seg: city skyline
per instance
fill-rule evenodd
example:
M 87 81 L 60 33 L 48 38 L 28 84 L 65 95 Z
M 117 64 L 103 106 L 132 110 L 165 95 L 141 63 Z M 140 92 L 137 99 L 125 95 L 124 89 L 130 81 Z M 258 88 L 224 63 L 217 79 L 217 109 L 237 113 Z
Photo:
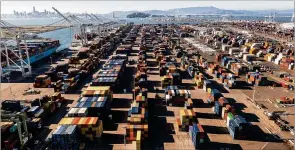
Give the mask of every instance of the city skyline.
M 26 3 L 14 1 L 9 2 L 4 0 L 1 4 L 1 14 L 13 14 L 13 10 L 20 12 L 27 12 L 32 11 L 33 7 L 35 7 L 35 11 L 43 12 L 41 11 L 44 10 L 53 11 L 51 7 L 55 7 L 63 13 L 71 12 L 72 13 L 86 13 L 84 12 L 103 14 L 109 13 L 113 11 L 131 11 L 135 10 L 139 11 L 152 10 L 166 10 L 175 8 L 190 7 L 202 7 L 211 6 L 223 9 L 240 10 L 254 10 L 277 9 L 279 10 L 284 9 L 293 9 L 293 1 L 270 1 L 266 3 L 265 1 L 252 1 L 256 4 L 249 5 L 249 1 L 240 1 L 236 2 L 230 1 L 211 1 L 207 2 L 201 1 L 186 1 L 182 2 L 178 1 L 172 1 L 168 3 L 165 1 L 159 1 L 155 2 L 156 4 L 146 1 L 93 1 L 70 1 L 59 1 L 61 2 L 53 1 L 26 1 Z M 66 7 L 60 7 L 62 6 L 68 6 Z
M 31 11 L 24 11 L 20 12 L 22 11 L 13 10 L 13 15 L 17 16 L 18 17 L 57 17 L 59 16 L 56 12 L 52 11 L 52 12 L 45 9 L 43 11 L 39 11 L 35 9 L 37 8 L 34 6 L 33 6 Z

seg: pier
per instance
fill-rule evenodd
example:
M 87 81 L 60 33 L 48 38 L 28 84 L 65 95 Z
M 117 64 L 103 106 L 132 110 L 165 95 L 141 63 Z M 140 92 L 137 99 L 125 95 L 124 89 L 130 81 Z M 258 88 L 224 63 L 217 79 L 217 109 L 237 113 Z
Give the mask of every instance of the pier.
M 67 28 L 70 26 L 62 25 L 58 25 L 46 26 L 38 25 L 40 26 L 33 25 L 35 26 L 20 26 L 16 27 L 15 25 L 15 27 L 11 26 L 5 27 L 6 26 L 2 27 L 1 25 L 1 27 L 3 31 L 4 36 L 2 37 L 8 38 L 12 38 L 14 37 L 14 33 L 10 32 L 13 31 L 18 31 L 22 30 L 25 33 L 32 33 L 39 34 L 41 33 L 53 31 L 65 28 Z

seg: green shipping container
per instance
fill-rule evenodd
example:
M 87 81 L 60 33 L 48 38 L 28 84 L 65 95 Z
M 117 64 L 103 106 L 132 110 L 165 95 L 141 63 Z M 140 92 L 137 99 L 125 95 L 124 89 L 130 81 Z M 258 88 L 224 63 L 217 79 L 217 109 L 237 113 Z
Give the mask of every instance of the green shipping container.
M 226 120 L 227 126 L 228 128 L 229 126 L 229 121 L 232 119 L 234 119 L 234 116 L 230 111 L 227 116 L 227 122 Z
M 46 114 L 50 112 L 51 110 L 50 106 L 51 108 L 51 106 L 49 102 L 48 102 L 44 104 L 43 107 L 44 111 Z
M 233 119 L 234 117 L 234 115 L 230 112 L 229 111 L 228 115 L 230 119 Z

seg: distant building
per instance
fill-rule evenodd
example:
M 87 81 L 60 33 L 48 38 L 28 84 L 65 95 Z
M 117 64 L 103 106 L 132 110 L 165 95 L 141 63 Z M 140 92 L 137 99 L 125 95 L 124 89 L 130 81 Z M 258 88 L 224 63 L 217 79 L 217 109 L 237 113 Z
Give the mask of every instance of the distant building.
M 34 5 L 33 7 L 33 12 L 35 13 L 36 12 L 35 7 Z

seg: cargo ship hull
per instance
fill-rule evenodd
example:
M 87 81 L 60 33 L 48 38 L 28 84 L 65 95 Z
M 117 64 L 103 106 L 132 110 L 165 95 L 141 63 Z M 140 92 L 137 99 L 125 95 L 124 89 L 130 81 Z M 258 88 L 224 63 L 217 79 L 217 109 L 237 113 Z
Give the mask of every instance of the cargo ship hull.
M 52 54 L 56 52 L 56 49 L 59 47 L 53 47 L 55 48 L 51 48 L 44 52 L 33 56 L 30 56 L 30 63 L 32 64 L 47 57 L 52 55 Z M 28 63 L 28 59 L 27 59 L 24 61 Z

